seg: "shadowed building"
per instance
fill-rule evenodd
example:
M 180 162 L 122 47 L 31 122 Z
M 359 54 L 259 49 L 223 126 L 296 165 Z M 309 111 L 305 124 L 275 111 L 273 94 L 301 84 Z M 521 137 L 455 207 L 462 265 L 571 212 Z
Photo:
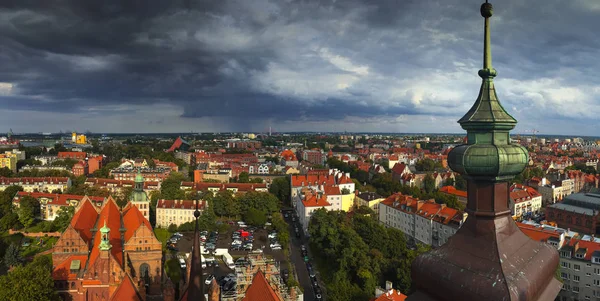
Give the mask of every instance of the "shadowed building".
M 479 72 L 482 82 L 478 98 L 470 110 L 458 122 L 467 132 L 467 142 L 453 149 L 448 156 L 448 163 L 453 170 L 463 175 L 468 184 L 467 220 L 456 234 L 450 238 L 446 244 L 437 249 L 419 256 L 412 264 L 412 278 L 417 291 L 406 300 L 460 300 L 464 301 L 487 300 L 554 300 L 561 288 L 561 283 L 554 277 L 559 261 L 557 250 L 549 244 L 532 240 L 523 233 L 512 219 L 509 204 L 509 181 L 523 170 L 529 161 L 527 150 L 519 145 L 511 144 L 509 133 L 515 126 L 517 122 L 501 105 L 496 95 L 493 79 L 497 74 L 491 63 L 490 18 L 493 12 L 491 4 L 486 2 L 481 7 L 481 14 L 485 19 L 484 66 Z

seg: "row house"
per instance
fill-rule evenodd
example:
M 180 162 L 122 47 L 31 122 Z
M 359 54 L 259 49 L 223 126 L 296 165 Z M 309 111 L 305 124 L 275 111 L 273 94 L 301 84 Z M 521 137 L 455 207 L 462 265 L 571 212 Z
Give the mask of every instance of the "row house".
M 40 204 L 40 219 L 48 221 L 53 221 L 58 215 L 61 210 L 66 207 L 77 207 L 82 202 L 84 198 L 91 202 L 95 207 L 100 208 L 104 203 L 107 198 L 101 197 L 77 195 L 50 193 L 30 192 L 20 191 L 13 197 L 12 204 L 18 208 L 23 197 L 28 196 L 37 199 Z
M 127 180 L 134 181 L 138 173 L 141 173 L 144 178 L 149 181 L 154 181 L 161 182 L 169 176 L 171 172 L 171 168 L 165 168 L 158 167 L 154 168 L 117 168 L 110 171 L 109 175 L 113 177 L 117 180 Z
M 134 188 L 135 184 L 134 180 L 119 180 L 103 178 L 87 178 L 84 184 L 90 186 L 101 188 L 108 190 L 112 194 L 121 194 L 123 188 Z M 148 193 L 160 190 L 160 186 L 161 182 L 153 181 L 144 181 L 143 186 L 144 192 Z
M 536 187 L 538 191 L 542 196 L 542 201 L 544 206 L 547 206 L 559 202 L 567 195 L 569 195 L 574 186 L 575 185 L 568 185 L 564 187 L 562 185 L 562 181 L 557 181 L 552 183 L 546 178 L 542 178 Z M 535 186 L 535 180 L 534 182 L 529 182 Z
M 268 192 L 267 184 L 263 183 L 219 183 L 197 182 L 193 182 L 185 181 L 181 183 L 180 188 L 187 191 L 191 190 L 200 191 L 209 191 L 215 193 L 222 191 L 230 191 L 235 194 L 248 192 L 252 191 L 261 192 Z
M 48 192 L 59 191 L 63 192 L 70 188 L 72 185 L 71 179 L 67 177 L 30 177 L 12 178 L 8 178 L 0 177 L 0 191 L 3 191 L 7 188 L 11 186 L 16 185 L 23 187 L 23 191 L 30 192 Z
M 403 163 L 397 163 L 392 167 L 391 171 L 392 175 L 392 179 L 396 181 L 401 181 L 407 176 L 412 174 L 413 173 L 410 169 L 408 164 Z
M 91 156 L 87 158 L 88 172 L 90 174 L 91 174 L 103 167 L 105 158 L 103 155 L 97 155 L 95 156 Z
M 87 157 L 87 153 L 85 152 L 71 152 L 68 151 L 64 152 L 58 152 L 58 159 L 61 160 L 68 159 L 83 160 Z
M 510 187 L 509 194 L 509 206 L 513 219 L 517 219 L 526 218 L 540 211 L 542 207 L 542 195 L 532 187 L 526 186 L 519 184 L 514 184 Z
M 466 206 L 467 202 L 467 192 L 465 191 L 456 189 L 454 186 L 444 186 L 438 190 L 441 191 L 439 192 L 446 194 L 446 195 L 455 196 L 459 202 L 460 202 Z
M 387 227 L 392 227 L 400 230 L 411 239 L 417 242 L 433 246 L 438 247 L 446 243 L 449 238 L 458 231 L 466 219 L 467 215 L 466 213 L 448 207 L 444 204 L 437 204 L 434 199 L 423 201 L 400 193 L 396 193 L 387 198 L 379 204 L 379 221 Z
M 156 208 L 156 227 L 167 228 L 172 224 L 179 226 L 182 224 L 190 222 L 195 220 L 194 213 L 196 209 L 196 200 L 171 200 L 159 199 Z M 207 208 L 207 201 L 201 201 L 198 205 L 198 209 L 201 213 Z
M 171 162 L 161 161 L 157 159 L 153 159 L 154 162 L 156 167 L 158 168 L 169 169 L 173 172 L 178 172 L 179 170 L 179 169 L 178 165 L 173 162 Z

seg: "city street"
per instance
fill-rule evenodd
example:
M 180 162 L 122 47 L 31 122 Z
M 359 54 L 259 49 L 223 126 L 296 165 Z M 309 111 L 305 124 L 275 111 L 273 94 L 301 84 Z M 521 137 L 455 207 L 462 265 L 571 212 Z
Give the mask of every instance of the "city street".
M 314 292 L 308 272 L 303 257 L 301 253 L 301 245 L 305 245 L 308 249 L 308 242 L 303 234 L 298 239 L 295 235 L 294 228 L 294 223 L 292 222 L 291 215 L 293 211 L 289 210 L 283 212 L 289 212 L 290 215 L 291 216 L 285 219 L 289 226 L 288 228 L 290 232 L 291 244 L 291 260 L 296 271 L 297 279 L 304 292 L 304 301 L 312 301 L 316 300 Z

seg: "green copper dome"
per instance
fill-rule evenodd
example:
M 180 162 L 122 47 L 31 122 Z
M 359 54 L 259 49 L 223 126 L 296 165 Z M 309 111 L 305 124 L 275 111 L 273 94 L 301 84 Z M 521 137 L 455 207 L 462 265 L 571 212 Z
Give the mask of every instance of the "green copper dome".
M 99 245 L 99 249 L 102 250 L 110 250 L 112 247 L 109 241 L 110 233 L 110 228 L 106 226 L 106 219 L 104 222 L 104 226 L 100 229 L 101 235 L 101 241 Z
M 509 131 L 515 127 L 517 122 L 501 105 L 495 91 L 493 79 L 497 74 L 496 70 L 492 67 L 489 19 L 493 13 L 492 5 L 486 2 L 481 6 L 481 14 L 485 19 L 484 66 L 478 73 L 482 80 L 480 91 L 477 99 L 469 111 L 458 121 L 467 132 L 467 144 L 456 147 L 449 153 L 448 163 L 452 170 L 473 178 L 482 178 L 500 180 L 509 180 L 522 171 L 528 162 L 528 154 L 526 149 L 519 145 L 514 145 L 510 143 Z
M 140 175 L 142 174 L 138 172 L 138 173 L 135 178 L 135 182 L 138 183 L 142 182 L 143 184 L 144 180 L 144 179 L 142 175 Z

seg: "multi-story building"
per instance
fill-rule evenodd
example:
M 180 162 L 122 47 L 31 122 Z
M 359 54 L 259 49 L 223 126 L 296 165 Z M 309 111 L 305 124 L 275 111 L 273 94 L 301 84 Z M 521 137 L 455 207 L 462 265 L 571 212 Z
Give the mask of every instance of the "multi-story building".
M 467 202 L 467 192 L 465 191 L 456 189 L 454 186 L 444 186 L 438 190 L 442 193 L 456 197 L 458 201 L 462 203 L 466 206 Z
M 139 294 L 161 297 L 162 269 L 162 244 L 155 236 L 151 225 L 135 206 L 129 204 L 121 211 L 110 196 L 100 210 L 86 199 L 81 202 L 70 223 L 53 247 L 52 254 L 53 269 L 52 274 L 56 290 L 65 300 L 144 300 Z
M 260 141 L 246 140 L 234 139 L 230 139 L 228 140 L 227 141 L 227 148 L 234 149 L 259 149 L 263 146 L 262 145 Z
M 87 161 L 88 167 L 88 173 L 91 174 L 95 172 L 97 170 L 101 168 L 102 168 L 104 160 L 104 156 L 100 155 L 97 156 L 89 157 Z
M 127 180 L 120 180 L 101 178 L 87 178 L 84 184 L 86 185 L 93 186 L 100 188 L 106 189 L 112 194 L 121 194 L 124 187 L 125 188 L 134 188 L 135 182 Z M 160 182 L 152 181 L 144 181 L 144 186 L 143 190 L 147 193 L 154 191 L 160 190 Z
M 159 199 L 156 208 L 156 227 L 166 228 L 173 224 L 177 226 L 195 220 L 194 214 L 196 207 L 196 201 L 192 200 L 169 200 Z M 198 207 L 199 211 L 203 212 L 207 205 L 206 201 L 201 201 Z
M 62 160 L 65 159 L 85 160 L 86 156 L 87 158 L 87 153 L 85 152 L 58 152 L 58 159 Z
M 298 215 L 300 223 L 304 232 L 308 234 L 308 225 L 311 217 L 314 211 L 323 208 L 327 210 L 334 210 L 332 205 L 327 201 L 327 196 L 321 193 L 317 193 L 313 191 L 306 189 L 304 195 L 303 199 L 297 203 L 296 207 L 296 211 Z
M 25 196 L 30 196 L 38 200 L 40 204 L 40 219 L 49 221 L 53 221 L 58 215 L 60 210 L 68 206 L 77 207 L 85 199 L 92 203 L 96 208 L 101 208 L 107 198 L 101 197 L 77 195 L 50 193 L 30 192 L 20 191 L 14 197 L 12 202 L 15 207 L 19 208 L 21 199 Z
M 299 163 L 296 156 L 293 151 L 287 149 L 280 153 L 280 164 L 283 166 L 287 166 L 295 168 L 297 168 Z
M 302 159 L 313 164 L 324 165 L 326 161 L 326 154 L 321 150 L 304 150 L 302 153 Z
M 119 180 L 127 180 L 134 181 L 138 173 L 141 173 L 144 179 L 151 181 L 161 182 L 169 176 L 171 172 L 171 168 L 158 167 L 156 168 L 117 168 L 110 171 L 110 175 L 114 177 L 114 179 Z
M 26 153 L 27 152 L 16 149 L 11 150 L 13 151 L 5 151 L 5 154 L 10 155 L 15 155 L 17 160 L 25 160 L 26 158 Z
M 445 204 L 438 204 L 433 200 L 423 201 L 398 193 L 389 197 L 380 203 L 379 210 L 379 221 L 387 227 L 393 227 L 399 229 L 406 235 L 417 242 L 426 244 L 436 247 L 443 245 L 461 227 L 467 216 L 467 214 L 452 208 L 447 207 Z
M 566 192 L 562 185 L 562 181 L 558 181 L 551 183 L 545 178 L 542 178 L 537 188 L 538 192 L 542 195 L 542 202 L 544 206 L 548 205 L 553 204 L 562 200 L 564 196 L 570 194 L 570 191 L 572 191 L 574 186 L 572 184 L 566 187 Z
M 330 169 L 328 170 L 324 170 L 313 173 L 302 175 L 291 175 L 291 196 L 294 202 L 299 201 L 297 198 L 299 192 L 305 188 L 310 188 L 316 191 L 322 191 L 321 187 L 335 185 L 339 186 L 340 191 L 344 191 L 349 193 L 354 194 L 355 190 L 355 184 L 350 177 L 350 174 L 341 172 L 336 169 Z
M 20 171 L 33 170 L 45 171 L 47 170 L 66 171 L 72 173 L 72 169 L 68 169 L 67 167 L 63 166 L 42 165 L 41 165 L 27 165 L 20 168 Z
M 533 214 L 538 213 L 542 207 L 542 197 L 540 193 L 531 187 L 518 184 L 513 184 L 510 188 L 509 201 L 509 205 L 513 219 L 527 218 Z
M 17 156 L 14 154 L 0 154 L 0 168 L 7 168 L 11 170 L 13 172 L 17 172 Z
M 175 152 L 175 157 L 184 161 L 186 164 L 191 165 L 195 165 L 195 158 L 196 158 L 194 154 L 189 152 L 177 151 L 179 152 Z
M 366 206 L 374 210 L 375 214 L 379 215 L 379 205 L 384 199 L 383 197 L 374 192 L 364 192 L 356 194 L 355 200 L 355 204 L 358 206 Z
M 46 165 L 50 164 L 55 161 L 58 160 L 58 156 L 51 156 L 45 155 L 41 155 L 39 156 L 34 156 L 33 159 L 36 160 L 40 161 L 42 165 Z
M 33 177 L 11 178 L 5 178 L 1 177 L 0 180 L 0 191 L 3 191 L 7 188 L 14 185 L 18 185 L 22 187 L 24 191 L 29 192 L 46 192 L 59 191 L 63 192 L 70 188 L 72 184 L 71 179 L 67 177 Z
M 267 184 L 262 183 L 214 183 L 198 182 L 200 183 L 192 182 L 182 182 L 180 187 L 184 190 L 209 191 L 214 193 L 226 190 L 230 191 L 235 194 L 245 193 L 251 191 L 264 192 L 268 192 Z
M 557 223 L 559 227 L 572 229 L 587 234 L 596 234 L 600 233 L 600 194 L 592 193 L 576 193 L 566 196 L 562 202 L 549 205 L 545 209 L 546 219 Z
M 72 171 L 75 176 L 83 176 L 88 174 L 89 173 L 89 169 L 87 161 L 81 161 L 73 165 Z

